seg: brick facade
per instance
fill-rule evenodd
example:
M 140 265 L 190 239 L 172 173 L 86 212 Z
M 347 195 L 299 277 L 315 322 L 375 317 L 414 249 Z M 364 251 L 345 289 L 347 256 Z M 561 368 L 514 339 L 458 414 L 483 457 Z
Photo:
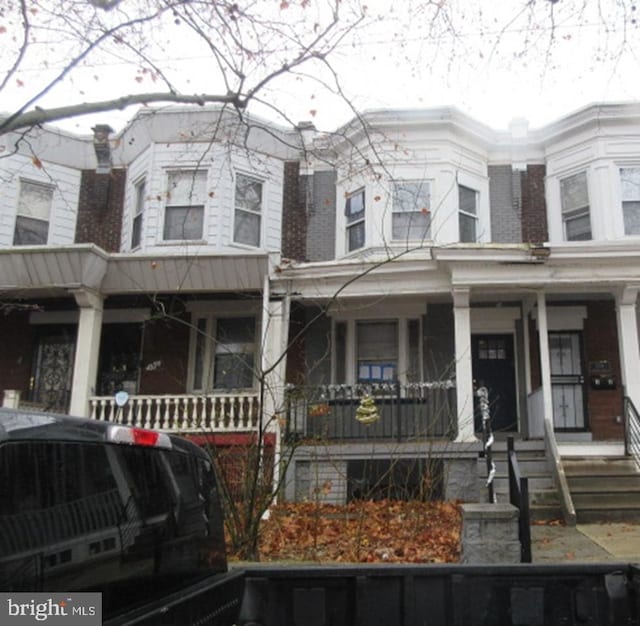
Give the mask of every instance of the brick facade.
M 546 166 L 542 164 L 530 164 L 520 175 L 522 198 L 522 241 L 534 244 L 540 244 L 549 240 L 546 216 L 545 184 Z
M 489 166 L 488 171 L 490 183 L 491 233 L 491 242 L 502 243 L 519 243 L 522 239 L 521 208 L 520 199 L 520 179 L 514 177 L 511 165 L 502 165 L 498 166 Z
M 300 168 L 298 162 L 285 162 L 284 167 L 283 210 L 282 219 L 283 223 L 282 234 L 282 257 L 298 261 L 306 261 L 306 235 L 307 229 L 306 206 L 305 198 L 307 189 L 308 177 L 299 177 Z
M 82 170 L 75 240 L 76 243 L 93 243 L 108 252 L 120 252 L 126 173 L 125 169 L 114 169 L 108 174 L 96 174 L 96 170 Z

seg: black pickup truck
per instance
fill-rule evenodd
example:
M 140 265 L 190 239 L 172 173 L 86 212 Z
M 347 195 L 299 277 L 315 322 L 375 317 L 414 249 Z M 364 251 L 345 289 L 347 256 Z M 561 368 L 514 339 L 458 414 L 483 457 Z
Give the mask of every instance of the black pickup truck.
M 126 426 L 51 414 L 0 409 L 0 593 L 100 591 L 106 626 L 136 625 L 215 626 L 532 626 L 581 625 L 640 625 L 640 568 L 628 563 L 488 566 L 448 565 L 294 566 L 257 565 L 229 571 L 226 561 L 221 511 L 212 465 L 203 450 L 182 438 Z

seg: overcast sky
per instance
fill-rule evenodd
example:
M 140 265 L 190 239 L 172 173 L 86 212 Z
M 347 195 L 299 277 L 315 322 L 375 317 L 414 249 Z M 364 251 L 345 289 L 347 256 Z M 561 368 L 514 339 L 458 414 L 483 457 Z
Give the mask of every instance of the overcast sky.
M 635 5 L 627 0 L 590 0 L 583 3 L 578 0 L 535 0 L 535 10 L 529 10 L 524 0 L 493 1 L 477 0 L 434 0 L 429 6 L 439 5 L 448 13 L 436 23 L 414 8 L 421 6 L 420 0 L 390 3 L 379 0 L 370 0 L 368 10 L 373 22 L 337 48 L 330 60 L 349 102 L 358 109 L 453 105 L 494 128 L 506 128 L 513 117 L 526 117 L 535 128 L 593 102 L 640 100 L 640 61 L 634 49 L 640 50 L 640 35 L 635 19 Z M 278 81 L 262 97 L 286 112 L 290 121 L 313 120 L 320 129 L 334 129 L 354 116 L 348 104 L 327 94 L 327 89 L 305 76 Z M 136 65 L 104 60 L 86 64 L 38 104 L 48 106 L 120 96 L 125 90 L 157 90 L 158 85 L 136 83 Z M 155 60 L 175 78 L 182 91 L 209 92 L 220 88 L 211 72 L 206 51 L 182 40 L 171 47 L 171 55 L 159 54 Z M 46 72 L 43 62 L 31 62 L 20 87 L 14 81 L 3 91 L 0 109 L 8 111 L 21 104 L 29 87 Z M 64 128 L 86 134 L 97 121 L 109 123 L 119 131 L 136 110 L 132 109 L 58 123 Z M 316 67 L 309 67 L 309 73 L 331 84 L 331 76 Z M 270 117 L 273 113 L 257 106 L 254 111 Z

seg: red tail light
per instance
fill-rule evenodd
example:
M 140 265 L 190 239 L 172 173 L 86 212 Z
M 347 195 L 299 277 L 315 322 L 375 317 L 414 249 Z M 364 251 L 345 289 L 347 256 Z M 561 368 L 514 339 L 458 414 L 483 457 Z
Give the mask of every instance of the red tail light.
M 139 428 L 115 425 L 109 429 L 108 438 L 111 442 L 118 443 L 145 446 L 149 447 L 172 448 L 171 440 L 166 434 Z

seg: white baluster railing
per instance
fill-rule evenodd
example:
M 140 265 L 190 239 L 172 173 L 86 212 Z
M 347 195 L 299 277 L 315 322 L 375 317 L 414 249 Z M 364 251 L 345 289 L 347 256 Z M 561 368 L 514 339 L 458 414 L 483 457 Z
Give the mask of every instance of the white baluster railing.
M 171 432 L 197 433 L 208 432 L 222 433 L 245 432 L 257 429 L 260 410 L 257 391 L 244 393 L 230 393 L 193 395 L 189 394 L 161 395 L 130 395 L 126 405 L 120 409 L 112 396 L 95 396 L 90 398 L 90 414 L 93 419 L 122 423 L 133 426 Z

